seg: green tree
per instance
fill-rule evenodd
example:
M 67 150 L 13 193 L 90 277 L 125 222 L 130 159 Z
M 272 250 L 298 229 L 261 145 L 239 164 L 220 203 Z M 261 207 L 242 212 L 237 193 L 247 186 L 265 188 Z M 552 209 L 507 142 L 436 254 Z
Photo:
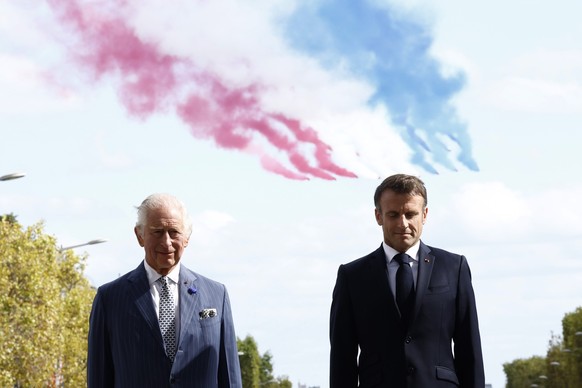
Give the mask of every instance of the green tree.
M 292 388 L 292 384 L 288 377 L 289 376 L 280 376 L 276 378 L 276 381 L 272 387 L 283 388 Z
M 0 221 L 5 221 L 13 224 L 17 223 L 17 216 L 12 213 L 8 213 L 10 214 L 5 214 L 1 216 L 0 217 Z
M 292 384 L 289 380 L 287 376 L 279 376 L 275 378 L 273 375 L 273 358 L 272 354 L 268 350 L 261 356 L 260 383 L 260 387 L 273 388 L 291 388 Z
M 248 335 L 244 340 L 237 339 L 237 343 L 241 368 L 243 388 L 291 388 L 292 384 L 287 376 L 283 376 L 273 377 L 273 355 L 267 350 L 263 355 L 260 355 L 257 344 L 252 336 Z
M 24 229 L 13 217 L 2 216 L 0 220 L 0 302 L 0 386 L 5 387 L 19 386 L 32 387 L 65 385 L 70 386 L 86 386 L 86 341 L 88 330 L 88 318 L 94 293 L 83 273 L 87 256 L 77 256 L 71 251 L 59 252 L 55 238 L 44 233 L 42 222 Z
M 272 354 L 268 351 L 261 356 L 260 361 L 260 372 L 259 370 L 260 383 L 268 387 L 271 382 L 275 380 L 273 375 Z
M 529 359 L 519 359 L 503 365 L 507 380 L 506 388 L 530 387 L 536 384 L 540 387 L 553 388 L 582 388 L 582 307 L 578 307 L 574 312 L 567 313 L 562 320 L 562 337 L 552 333 L 549 341 L 548 350 L 545 358 L 539 357 L 533 357 Z M 540 362 L 544 364 L 542 369 Z
M 535 356 L 527 359 L 518 359 L 511 362 L 503 364 L 503 368 L 506 375 L 507 383 L 505 388 L 520 388 L 529 387 L 533 384 L 540 382 L 540 376 L 546 376 L 546 362 L 544 357 Z
M 546 385 L 549 388 L 568 388 L 568 378 L 565 372 L 567 367 L 565 358 L 566 354 L 562 351 L 564 347 L 561 337 L 552 333 L 548 347 L 548 351 L 546 356 L 547 374 L 548 377 Z
M 568 376 L 568 380 L 571 387 L 582 387 L 582 307 L 578 307 L 574 312 L 568 313 L 565 315 L 562 321 L 563 335 L 563 343 L 564 347 L 562 351 L 565 355 L 564 360 L 566 364 L 566 372 Z
M 237 339 L 237 344 L 241 369 L 242 381 L 243 388 L 258 388 L 260 381 L 261 359 L 258 351 L 258 347 L 256 342 L 252 336 L 248 335 L 244 340 Z

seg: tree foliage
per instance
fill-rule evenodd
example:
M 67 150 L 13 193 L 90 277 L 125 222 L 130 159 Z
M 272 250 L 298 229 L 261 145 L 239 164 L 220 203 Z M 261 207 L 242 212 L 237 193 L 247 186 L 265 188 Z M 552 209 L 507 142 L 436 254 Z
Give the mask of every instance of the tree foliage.
M 533 384 L 535 384 L 540 380 L 540 376 L 545 376 L 546 372 L 546 362 L 544 357 L 539 356 L 535 356 L 527 359 L 518 359 L 511 362 L 503 364 L 503 368 L 507 378 L 506 388 L 518 388 L 529 387 Z
M 283 376 L 273 377 L 273 357 L 269 351 L 260 356 L 258 349 L 258 345 L 252 336 L 248 335 L 244 340 L 237 339 L 237 343 L 241 367 L 242 381 L 243 388 L 291 388 L 292 384 L 287 376 Z
M 564 350 L 566 354 L 566 364 L 571 381 L 572 387 L 582 387 L 582 307 L 578 307 L 574 312 L 566 314 L 562 321 L 564 345 Z
M 562 336 L 551 334 L 547 352 L 545 357 L 534 357 L 527 359 L 519 359 L 503 365 L 507 380 L 506 388 L 529 387 L 536 386 L 548 388 L 575 388 L 582 387 L 582 307 L 578 307 L 574 312 L 565 314 L 562 323 Z
M 237 339 L 237 344 L 241 369 L 242 381 L 243 388 L 258 388 L 260 381 L 260 375 L 261 361 L 257 344 L 253 337 L 249 335 L 243 340 Z
M 59 252 L 55 238 L 44 233 L 42 222 L 23 229 L 14 216 L 2 216 L 0 220 L 0 302 L 0 387 L 23 386 L 86 386 L 86 363 L 88 322 L 94 291 L 83 274 L 87 256 L 77 256 L 71 251 Z
M 548 377 L 547 388 L 577 388 L 582 386 L 582 308 L 579 307 L 573 312 L 565 314 L 562 323 L 562 337 L 553 335 L 550 341 L 546 358 L 548 370 Z

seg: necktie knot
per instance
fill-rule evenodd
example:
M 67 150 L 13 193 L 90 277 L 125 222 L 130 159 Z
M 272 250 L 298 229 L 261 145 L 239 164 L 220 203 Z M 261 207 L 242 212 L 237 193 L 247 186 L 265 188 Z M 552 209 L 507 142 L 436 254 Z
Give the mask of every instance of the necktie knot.
M 404 253 L 398 253 L 398 254 L 394 256 L 394 260 L 396 260 L 399 264 L 400 265 L 406 264 L 409 265 L 412 261 L 412 259 L 408 254 Z

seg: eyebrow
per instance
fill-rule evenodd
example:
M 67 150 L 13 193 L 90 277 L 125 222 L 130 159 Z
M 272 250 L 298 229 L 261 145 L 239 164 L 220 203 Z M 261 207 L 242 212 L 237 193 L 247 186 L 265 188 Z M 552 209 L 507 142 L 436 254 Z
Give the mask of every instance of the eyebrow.
M 156 226 L 150 226 L 149 229 L 153 231 L 163 230 L 174 231 L 178 231 L 178 232 L 182 231 L 183 228 L 182 227 L 170 226 L 172 227 Z
M 416 215 L 421 213 L 416 210 L 412 210 L 401 213 L 398 211 L 387 210 L 385 214 L 390 215 L 405 214 L 411 214 Z

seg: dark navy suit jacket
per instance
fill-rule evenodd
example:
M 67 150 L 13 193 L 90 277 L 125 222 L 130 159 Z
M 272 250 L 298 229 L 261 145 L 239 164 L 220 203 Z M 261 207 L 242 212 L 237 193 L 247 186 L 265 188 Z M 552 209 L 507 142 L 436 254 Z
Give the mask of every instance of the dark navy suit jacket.
M 173 364 L 166 355 L 143 261 L 136 269 L 110 283 L 100 287 L 94 300 L 90 320 L 88 355 L 88 388 L 112 387 L 131 388 L 195 387 L 208 388 L 238 388 L 242 386 L 236 341 L 228 293 L 223 285 L 195 273 L 182 266 L 180 270 L 179 289 L 180 333 L 177 353 Z M 201 319 L 200 312 L 204 309 L 216 309 L 216 316 Z
M 364 257 L 339 267 L 331 308 L 330 329 L 331 352 L 330 367 L 330 388 L 380 387 L 387 388 L 483 388 L 485 384 L 481 345 L 474 294 L 471 282 L 470 270 L 465 257 L 427 246 L 421 242 L 414 312 L 411 323 L 407 328 L 402 326 L 396 304 L 388 282 L 386 258 L 382 247 Z

